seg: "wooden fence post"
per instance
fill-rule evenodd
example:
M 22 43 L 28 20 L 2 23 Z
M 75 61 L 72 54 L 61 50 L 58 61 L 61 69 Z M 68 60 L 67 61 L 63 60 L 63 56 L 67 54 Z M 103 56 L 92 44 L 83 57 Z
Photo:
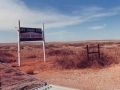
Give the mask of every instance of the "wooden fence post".
M 89 61 L 89 49 L 87 44 L 87 57 Z
M 0 74 L 1 72 L 0 77 L 0 90 L 1 90 L 1 86 L 2 82 L 1 83 L 2 80 L 1 75 L 2 77 L 1 67 L 0 70 Z
M 98 43 L 98 55 L 100 59 L 100 45 Z

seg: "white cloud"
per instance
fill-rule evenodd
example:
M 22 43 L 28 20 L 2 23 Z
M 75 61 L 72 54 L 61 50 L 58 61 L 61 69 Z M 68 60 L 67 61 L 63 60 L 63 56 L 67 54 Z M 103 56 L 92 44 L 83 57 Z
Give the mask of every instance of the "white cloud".
M 119 14 L 120 13 L 120 9 L 118 6 L 116 9 L 116 7 L 108 9 L 107 9 L 100 7 L 95 6 L 92 6 L 88 7 L 82 7 L 81 9 L 81 7 L 74 11 L 72 12 L 76 15 L 80 14 L 78 15 L 82 18 L 83 22 L 93 21 L 94 19 L 94 21 L 97 20 L 98 20 L 105 17 L 111 17 Z
M 92 7 L 83 7 L 82 11 L 83 15 L 91 15 L 96 14 L 96 13 L 104 10 L 105 9 L 100 7 L 94 6 L 90 6 Z
M 60 41 L 72 41 L 77 40 L 76 37 L 77 37 L 75 32 L 65 31 L 58 31 L 54 32 L 51 32 L 46 34 L 47 41 L 54 41 L 52 42 L 57 41 L 59 42 Z
M 103 17 L 112 16 L 113 16 L 119 13 L 119 11 L 118 10 L 114 11 L 115 12 L 108 10 L 109 11 L 105 11 L 105 9 L 98 7 L 84 7 L 82 15 L 81 13 L 74 15 L 66 15 L 58 12 L 51 8 L 52 9 L 46 10 L 33 10 L 27 7 L 22 1 L 18 0 L 0 0 L 0 30 L 14 30 L 17 25 L 17 20 L 21 20 L 21 26 L 32 27 L 40 27 L 40 24 L 44 22 L 45 24 L 45 28 L 63 27 L 66 26 L 80 24 L 85 22 L 92 21 L 94 19 Z M 80 13 L 80 10 L 79 11 Z
M 52 10 L 54 9 L 44 10 L 39 11 L 35 10 L 32 10 L 27 7 L 24 3 L 19 0 L 0 0 L 1 4 L 0 2 L 0 30 L 8 30 L 6 29 L 10 30 L 14 29 L 15 26 L 17 26 L 17 20 L 21 20 L 21 26 L 32 27 L 38 27 L 42 26 L 40 24 L 44 22 L 45 24 L 45 28 L 64 27 L 62 26 L 72 25 L 76 24 L 81 21 L 78 16 L 73 16 L 61 14 L 54 11 Z
M 49 36 L 50 35 L 58 35 L 65 36 L 62 34 L 65 34 L 70 35 L 68 34 L 73 34 L 73 32 L 64 31 L 60 31 L 56 32 L 53 32 L 45 34 Z
M 106 24 L 103 25 L 99 26 L 101 25 L 97 26 L 88 27 L 90 28 L 88 29 L 97 30 L 102 29 L 107 26 L 106 25 Z

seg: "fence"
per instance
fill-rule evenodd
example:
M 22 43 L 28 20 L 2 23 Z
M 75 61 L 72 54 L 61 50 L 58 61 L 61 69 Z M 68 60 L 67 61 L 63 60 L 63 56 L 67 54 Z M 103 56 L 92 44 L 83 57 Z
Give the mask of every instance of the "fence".
M 99 58 L 100 58 L 100 45 L 98 43 L 97 49 L 98 47 L 98 51 L 91 51 L 90 53 L 89 48 L 88 44 L 87 46 L 87 55 L 88 61 L 90 59 L 89 54 L 97 53 Z M 94 48 L 93 46 L 92 48 Z

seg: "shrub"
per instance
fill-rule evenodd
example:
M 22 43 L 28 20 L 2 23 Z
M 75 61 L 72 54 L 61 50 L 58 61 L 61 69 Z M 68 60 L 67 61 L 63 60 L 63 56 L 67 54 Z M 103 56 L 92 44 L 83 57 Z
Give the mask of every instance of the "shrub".
M 0 62 L 5 63 L 17 62 L 16 61 L 15 59 L 11 59 L 2 57 L 1 59 L 0 57 Z
M 31 55 L 26 58 L 36 58 L 36 55 Z
M 7 63 L 15 62 L 16 60 L 12 58 L 14 57 L 13 54 L 12 54 L 9 52 L 4 51 L 0 51 L 0 62 Z
M 78 54 L 80 52 L 76 52 L 72 50 L 71 51 L 68 47 L 68 49 L 62 49 L 61 52 L 60 56 L 56 56 L 56 59 L 54 63 L 55 67 L 62 69 L 66 69 L 77 68 L 78 66 L 79 63 L 80 65 L 80 60 L 77 59 L 80 59 L 85 56 L 83 54 L 81 58 Z M 85 59 L 85 58 L 84 57 L 84 59 Z
M 64 53 L 60 55 L 62 56 L 57 56 L 57 57 L 54 63 L 55 67 L 62 69 L 66 69 L 79 68 L 88 68 L 92 67 L 96 68 L 100 68 L 108 66 L 112 64 L 117 64 L 118 62 L 119 61 L 112 57 L 114 56 L 107 54 L 105 53 L 107 52 L 101 52 L 101 56 L 102 57 L 98 58 L 98 54 L 91 54 L 89 60 L 88 60 L 86 51 L 85 50 L 77 51 L 72 50 L 68 49 L 65 49 L 60 51 L 62 52 L 60 53 Z
M 32 74 L 30 75 L 34 74 L 34 70 L 30 68 L 27 68 L 25 72 L 28 74 Z

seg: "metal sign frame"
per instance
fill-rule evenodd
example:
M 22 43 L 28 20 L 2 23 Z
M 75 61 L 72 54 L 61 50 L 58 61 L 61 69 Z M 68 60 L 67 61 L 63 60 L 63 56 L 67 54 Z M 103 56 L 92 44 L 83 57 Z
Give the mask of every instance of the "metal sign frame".
M 45 43 L 44 29 L 44 23 L 42 24 L 42 28 L 31 28 L 21 27 L 20 24 L 20 20 L 18 20 L 18 65 L 21 66 L 21 54 L 20 50 L 21 52 L 20 47 L 20 42 L 27 41 L 42 41 L 43 43 L 43 48 L 44 58 L 44 62 L 46 62 L 46 56 Z M 27 33 L 30 32 L 29 35 L 27 38 L 21 38 L 21 34 L 23 33 Z M 37 34 L 37 38 L 32 38 L 30 35 L 30 33 L 32 33 Z M 21 30 L 24 29 L 23 31 Z M 35 37 L 36 37 L 36 36 L 35 35 Z

